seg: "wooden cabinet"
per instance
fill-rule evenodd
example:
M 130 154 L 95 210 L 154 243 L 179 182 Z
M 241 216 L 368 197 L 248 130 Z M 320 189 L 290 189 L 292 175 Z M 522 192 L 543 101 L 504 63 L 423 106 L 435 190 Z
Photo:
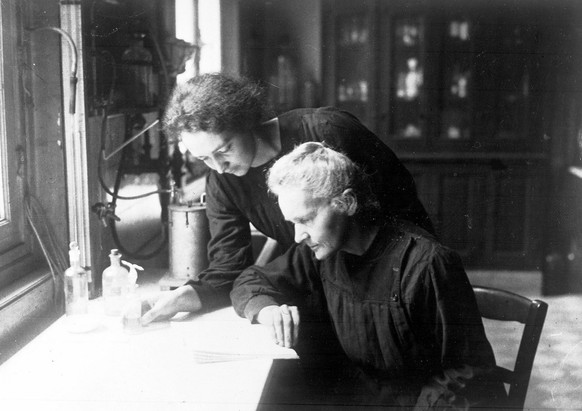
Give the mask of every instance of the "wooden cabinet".
M 532 4 L 521 7 L 516 3 L 494 0 L 488 2 L 400 0 L 355 2 L 330 0 L 324 3 L 324 102 L 345 109 L 356 115 L 400 156 L 415 177 L 420 197 L 432 217 L 441 241 L 462 253 L 468 266 L 534 269 L 541 266 L 543 224 L 549 173 L 549 151 L 542 109 L 546 90 L 551 83 L 544 57 L 551 48 L 544 39 L 557 27 L 543 23 L 547 13 Z
M 342 107 L 355 114 L 364 121 L 369 121 L 371 116 L 368 112 L 372 109 L 369 102 L 375 97 L 371 95 L 370 84 L 370 79 L 373 75 L 374 55 L 371 38 L 373 31 L 373 16 L 363 11 L 348 15 L 340 15 L 337 20 L 336 36 L 337 52 L 336 59 L 337 63 L 335 68 L 336 72 L 335 97 Z
M 489 7 L 471 8 L 443 1 L 438 8 L 433 3 L 430 11 L 403 12 L 385 7 L 380 13 L 382 31 L 379 43 L 381 72 L 380 79 L 386 92 L 377 126 L 386 141 L 405 151 L 445 151 L 479 153 L 508 153 L 539 152 L 543 150 L 543 137 L 534 131 L 540 126 L 539 105 L 539 56 L 536 52 L 541 30 L 534 17 L 529 20 L 501 8 L 493 13 Z
M 330 2 L 326 4 L 327 8 L 324 12 L 325 19 L 323 23 L 324 39 L 323 59 L 325 60 L 324 69 L 324 99 L 354 114 L 365 124 L 369 126 L 373 123 L 376 112 L 376 84 L 377 58 L 376 54 L 377 32 L 375 13 L 376 7 L 374 0 L 366 0 L 355 2 Z
M 406 162 L 415 179 L 420 197 L 430 215 L 441 241 L 459 252 L 468 266 L 477 267 L 498 267 L 518 269 L 531 268 L 538 268 L 542 246 L 542 237 L 547 188 L 545 178 L 547 172 L 543 161 L 488 161 L 457 161 L 425 162 Z

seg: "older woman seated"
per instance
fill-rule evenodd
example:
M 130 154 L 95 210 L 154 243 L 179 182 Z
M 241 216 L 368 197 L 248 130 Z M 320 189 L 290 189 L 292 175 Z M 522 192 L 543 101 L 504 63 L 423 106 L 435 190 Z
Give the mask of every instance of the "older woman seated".
M 492 372 L 495 365 L 494 354 L 485 334 L 472 289 L 458 254 L 438 243 L 432 235 L 411 223 L 388 218 L 379 212 L 378 202 L 369 187 L 368 178 L 348 157 L 319 143 L 304 143 L 277 161 L 268 172 L 268 187 L 276 195 L 284 218 L 294 224 L 296 247 L 264 267 L 253 266 L 245 270 L 235 282 L 231 298 L 237 314 L 271 328 L 277 344 L 293 347 L 301 344 L 301 319 L 312 314 L 313 306 L 306 302 L 321 292 L 341 346 L 352 364 L 359 368 L 370 390 L 366 402 L 375 404 L 430 409 L 464 409 L 501 406 L 506 396 L 503 386 Z

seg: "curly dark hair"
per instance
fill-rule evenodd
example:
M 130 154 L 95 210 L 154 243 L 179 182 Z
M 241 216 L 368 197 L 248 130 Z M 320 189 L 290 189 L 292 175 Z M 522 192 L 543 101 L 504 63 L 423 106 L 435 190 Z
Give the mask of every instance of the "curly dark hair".
M 265 90 L 260 84 L 244 77 L 236 78 L 220 73 L 210 73 L 197 76 L 175 87 L 169 100 L 162 122 L 164 131 L 171 140 L 178 139 L 182 132 L 208 131 L 214 133 L 220 133 L 227 131 L 248 132 L 266 120 L 270 116 Z

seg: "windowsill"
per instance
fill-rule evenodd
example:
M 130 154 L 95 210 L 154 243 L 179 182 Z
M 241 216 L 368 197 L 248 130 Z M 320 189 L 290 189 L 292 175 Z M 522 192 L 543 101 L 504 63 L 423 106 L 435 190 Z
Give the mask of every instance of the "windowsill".
M 2 349 L 0 353 L 0 364 L 5 361 L 44 329 L 58 318 L 60 310 L 56 309 L 53 299 L 53 286 L 51 272 L 46 268 L 41 268 L 33 271 L 29 274 L 0 290 L 0 345 Z
M 0 311 L 4 309 L 18 299 L 35 288 L 39 286 L 44 282 L 51 281 L 51 272 L 46 268 L 40 268 L 35 270 L 34 270 L 29 274 L 7 286 L 1 289 L 0 290 Z

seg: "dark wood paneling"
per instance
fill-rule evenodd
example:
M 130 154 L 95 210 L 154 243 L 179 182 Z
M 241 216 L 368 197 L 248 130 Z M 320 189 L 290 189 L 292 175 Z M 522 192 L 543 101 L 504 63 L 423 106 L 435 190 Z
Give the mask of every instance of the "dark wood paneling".
M 432 219 L 439 238 L 443 243 L 459 252 L 468 267 L 538 269 L 542 261 L 542 245 L 543 219 L 546 200 L 546 168 L 542 161 L 509 163 L 489 162 L 459 163 L 443 161 L 421 162 L 406 162 L 407 167 L 411 170 L 417 184 L 417 190 L 420 198 Z

